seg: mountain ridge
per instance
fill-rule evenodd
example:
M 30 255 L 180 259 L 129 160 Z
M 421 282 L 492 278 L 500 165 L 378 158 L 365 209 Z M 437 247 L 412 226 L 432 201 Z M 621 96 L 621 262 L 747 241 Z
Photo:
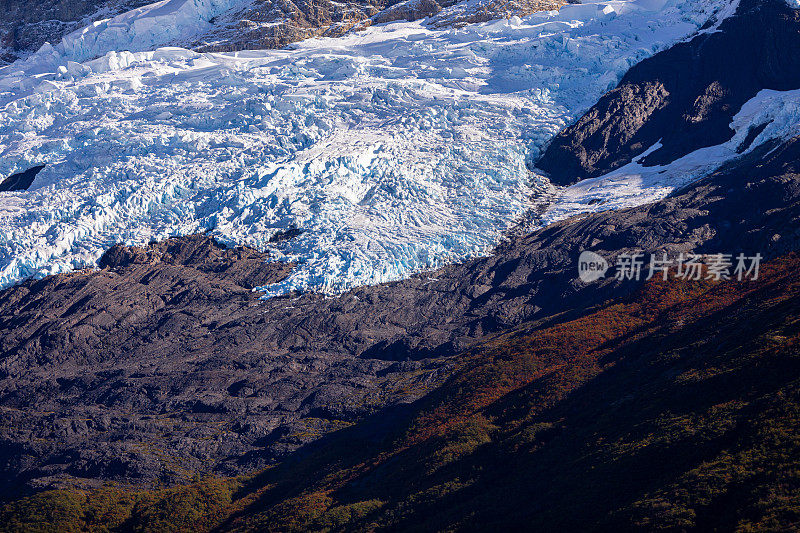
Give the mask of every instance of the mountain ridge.
M 782 0 L 741 0 L 735 14 L 723 20 L 716 31 L 698 35 L 688 42 L 680 43 L 633 66 L 614 89 L 607 94 L 575 123 L 557 134 L 535 165 L 546 172 L 554 183 L 564 185 L 609 173 L 636 159 L 645 167 L 666 165 L 698 149 L 724 143 L 733 137 L 734 132 L 730 127 L 733 116 L 761 90 L 787 91 L 800 88 L 800 11 L 791 8 Z M 655 145 L 655 151 L 643 153 Z

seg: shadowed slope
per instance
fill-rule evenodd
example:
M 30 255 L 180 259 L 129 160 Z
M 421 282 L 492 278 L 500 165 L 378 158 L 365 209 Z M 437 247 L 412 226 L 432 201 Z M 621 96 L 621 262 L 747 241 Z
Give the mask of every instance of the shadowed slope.
M 662 146 L 641 160 L 645 166 L 666 164 L 700 148 L 721 144 L 731 139 L 735 133 L 728 125 L 742 106 L 762 89 L 787 90 L 800 88 L 800 10 L 792 9 L 782 0 L 741 0 L 737 13 L 722 22 L 718 31 L 703 33 L 686 43 L 680 43 L 641 62 L 629 70 L 616 88 L 609 92 L 573 125 L 560 132 L 553 140 L 535 166 L 549 173 L 554 184 L 567 185 L 586 178 L 601 176 L 630 162 L 638 155 L 659 142 Z
M 46 165 L 39 165 L 19 173 L 9 176 L 0 182 L 0 192 L 13 191 L 23 191 L 28 189 L 32 184 L 36 176 Z
M 377 416 L 330 436 L 276 467 L 250 479 L 207 481 L 187 487 L 154 492 L 127 493 L 115 488 L 92 493 L 62 491 L 45 493 L 7 505 L 2 516 L 6 531 L 31 528 L 45 520 L 56 527 L 162 530 L 179 529 L 191 523 L 200 531 L 446 530 L 527 529 L 554 531 L 744 528 L 788 528 L 800 518 L 800 473 L 793 462 L 800 450 L 796 428 L 800 418 L 800 257 L 792 255 L 773 262 L 756 282 L 653 282 L 627 300 L 606 305 L 579 318 L 551 325 L 526 325 L 487 341 L 466 354 L 463 367 L 439 389 L 385 426 Z

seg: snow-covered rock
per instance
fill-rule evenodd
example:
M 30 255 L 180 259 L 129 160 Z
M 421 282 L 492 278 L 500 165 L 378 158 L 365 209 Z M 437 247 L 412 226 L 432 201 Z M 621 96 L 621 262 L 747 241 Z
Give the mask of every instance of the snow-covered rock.
M 148 51 L 168 44 L 189 40 L 211 29 L 211 21 L 222 13 L 251 4 L 253 0 L 162 0 L 118 15 L 108 19 L 100 20 L 65 36 L 54 46 L 47 42 L 33 55 L 20 63 L 29 68 L 38 67 L 47 69 L 53 65 L 67 61 L 84 62 L 113 51 Z
M 788 139 L 800 134 L 800 90 L 781 91 L 762 90 L 758 95 L 746 103 L 734 118 L 731 127 L 736 133 L 729 141 L 720 145 L 699 149 L 667 165 L 661 166 L 643 166 L 637 162 L 661 146 L 656 144 L 644 152 L 633 162 L 603 176 L 581 181 L 560 191 L 557 199 L 544 214 L 540 223 L 546 225 L 580 213 L 598 212 L 632 207 L 661 199 L 673 191 L 710 174 L 723 164 L 751 151 L 772 139 Z M 759 134 L 750 139 L 749 134 L 760 130 Z

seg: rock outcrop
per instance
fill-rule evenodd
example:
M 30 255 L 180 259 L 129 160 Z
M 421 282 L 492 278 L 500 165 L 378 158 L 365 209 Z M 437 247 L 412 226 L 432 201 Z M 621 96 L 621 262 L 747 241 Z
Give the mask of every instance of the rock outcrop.
M 362 0 L 343 2 L 328 0 L 254 0 L 222 14 L 209 21 L 212 26 L 210 30 L 189 40 L 175 41 L 174 45 L 189 47 L 199 51 L 227 52 L 240 50 L 281 48 L 291 43 L 314 37 L 336 37 L 374 24 L 404 20 L 412 21 L 438 14 L 445 8 L 456 4 L 458 0 Z M 112 17 L 128 10 L 152 3 L 151 0 L 46 0 L 32 4 L 9 0 L 0 0 L 0 9 L 4 14 L 0 22 L 0 65 L 11 62 L 37 50 L 46 42 L 56 44 L 66 35 L 96 21 Z M 436 27 L 442 27 L 525 15 L 538 11 L 556 9 L 565 4 L 566 0 L 519 0 L 511 2 L 484 2 L 437 20 Z
M 0 192 L 21 191 L 27 190 L 32 184 L 36 176 L 41 170 L 45 168 L 45 165 L 38 165 L 19 173 L 16 173 L 0 181 Z
M 721 144 L 731 139 L 735 133 L 728 124 L 742 106 L 762 89 L 787 90 L 800 88 L 800 10 L 792 9 L 782 0 L 741 0 L 736 13 L 723 21 L 715 31 L 702 32 L 688 42 L 678 44 L 632 67 L 614 90 L 608 93 L 573 125 L 558 134 L 535 165 L 548 173 L 554 183 L 565 185 L 587 178 L 603 175 L 628 163 L 658 142 L 661 146 L 639 161 L 646 166 L 666 164 L 700 148 Z
M 228 13 L 214 21 L 216 28 L 191 45 L 195 50 L 225 52 L 252 49 L 265 49 L 280 48 L 294 42 L 313 37 L 336 37 L 377 24 L 399 21 L 413 21 L 441 14 L 443 9 L 456 5 L 460 0 L 362 0 L 342 3 L 330 0 L 282 0 L 274 1 L 258 0 L 242 11 Z M 463 25 L 472 22 L 482 22 L 514 16 L 523 16 L 539 11 L 557 9 L 565 4 L 566 0 L 519 0 L 511 2 L 483 2 L 471 5 L 448 16 L 435 17 L 431 19 L 432 25 L 437 28 Z

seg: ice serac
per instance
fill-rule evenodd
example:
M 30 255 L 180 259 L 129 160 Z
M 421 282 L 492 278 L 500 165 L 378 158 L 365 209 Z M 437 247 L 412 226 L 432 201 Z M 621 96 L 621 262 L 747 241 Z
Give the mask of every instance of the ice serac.
M 147 0 L 41 0 L 31 9 L 12 4 L 0 21 L 0 64 L 27 57 L 38 49 L 40 58 L 53 53 L 49 45 L 41 48 L 46 42 L 56 44 L 56 51 L 75 57 L 81 54 L 101 55 L 111 50 L 148 50 L 158 46 L 184 46 L 200 51 L 228 52 L 242 50 L 281 48 L 291 43 L 314 37 L 336 37 L 380 23 L 404 20 L 418 20 L 444 11 L 443 23 L 460 24 L 521 16 L 560 7 L 566 0 L 550 0 L 478 1 L 465 10 L 457 10 L 462 16 L 448 16 L 449 8 L 458 0 L 426 0 L 422 1 L 366 0 L 355 3 L 343 3 L 332 0 L 285 1 L 257 0 L 226 1 L 218 0 L 172 0 L 152 3 Z
M 176 47 L 137 52 L 118 49 L 81 64 L 55 51 L 0 70 L 0 176 L 47 164 L 30 190 L 0 197 L 0 287 L 25 279 L 95 265 L 102 252 L 115 243 L 141 244 L 171 236 L 208 231 L 225 243 L 245 244 L 298 264 L 290 278 L 264 289 L 269 296 L 307 290 L 338 292 L 354 286 L 400 279 L 416 272 L 489 252 L 530 207 L 529 196 L 543 197 L 550 185 L 525 168 L 551 137 L 617 83 L 631 65 L 697 32 L 727 4 L 691 1 L 587 3 L 525 17 L 435 31 L 426 22 L 385 24 L 344 38 L 307 40 L 287 50 L 203 54 Z M 108 46 L 123 47 L 133 35 L 158 36 L 152 22 L 204 6 L 202 20 L 220 5 L 172 1 L 154 5 L 86 30 L 74 40 L 75 58 L 92 55 Z M 272 236 L 294 227 L 301 231 L 294 238 L 275 241 Z
M 234 8 L 249 4 L 253 0 L 162 0 L 92 24 L 66 36 L 54 47 L 47 45 L 36 54 L 44 59 L 48 55 L 57 60 L 59 56 L 77 62 L 89 60 L 112 51 L 141 51 L 150 50 L 168 44 L 190 39 L 210 29 L 212 19 L 222 13 Z M 41 59 L 34 56 L 33 61 Z
M 702 32 L 688 42 L 678 44 L 636 65 L 624 77 L 618 87 L 608 93 L 574 124 L 557 135 L 535 166 L 548 173 L 554 182 L 565 185 L 587 178 L 601 176 L 635 161 L 646 167 L 670 164 L 700 149 L 726 143 L 734 137 L 736 130 L 730 126 L 735 115 L 762 90 L 788 91 L 800 88 L 800 12 L 788 8 L 783 0 L 741 0 L 735 13 L 718 24 L 715 31 Z
M 27 2 L 15 0 L 1 2 L 2 15 L 0 19 L 0 65 L 24 58 L 37 51 L 45 42 L 56 43 L 60 42 L 61 38 L 96 21 L 106 19 L 153 2 L 149 0 L 38 0 L 34 2 Z

